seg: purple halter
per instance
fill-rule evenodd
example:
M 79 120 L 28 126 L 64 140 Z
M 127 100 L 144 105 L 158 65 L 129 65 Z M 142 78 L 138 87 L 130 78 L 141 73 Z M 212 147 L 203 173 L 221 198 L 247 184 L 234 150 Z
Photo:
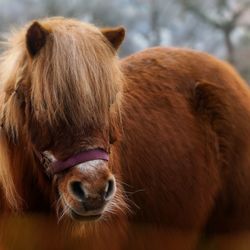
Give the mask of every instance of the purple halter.
M 49 167 L 49 172 L 52 174 L 56 174 L 62 171 L 72 167 L 78 164 L 93 160 L 103 160 L 108 161 L 109 157 L 108 153 L 105 151 L 101 149 L 92 149 L 90 150 L 84 151 L 72 156 L 69 158 L 63 161 L 56 161 L 51 163 Z

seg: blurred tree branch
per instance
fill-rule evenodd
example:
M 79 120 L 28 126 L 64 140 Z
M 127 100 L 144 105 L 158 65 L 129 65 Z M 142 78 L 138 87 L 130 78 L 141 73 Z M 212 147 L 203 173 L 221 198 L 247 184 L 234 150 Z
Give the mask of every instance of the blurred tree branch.
M 233 65 L 235 62 L 235 50 L 234 45 L 232 41 L 232 35 L 236 28 L 240 26 L 245 27 L 250 26 L 250 24 L 244 23 L 239 23 L 239 21 L 244 14 L 250 9 L 250 2 L 244 2 L 237 8 L 230 8 L 228 5 L 228 1 L 224 0 L 219 0 L 215 1 L 214 7 L 217 8 L 217 12 L 228 11 L 230 14 L 226 16 L 221 15 L 217 16 L 215 15 L 211 15 L 211 12 L 203 9 L 201 5 L 196 1 L 188 0 L 190 1 L 182 0 L 178 0 L 183 6 L 186 10 L 197 16 L 200 20 L 217 29 L 224 35 L 225 46 L 227 50 L 227 55 L 228 59 Z

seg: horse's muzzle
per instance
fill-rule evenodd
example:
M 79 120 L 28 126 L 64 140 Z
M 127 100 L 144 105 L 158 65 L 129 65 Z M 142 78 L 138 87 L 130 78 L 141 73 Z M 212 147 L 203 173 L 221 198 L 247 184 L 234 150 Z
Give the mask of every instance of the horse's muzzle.
M 77 209 L 71 208 L 71 214 L 74 219 L 95 219 L 100 217 L 103 211 L 105 206 L 112 197 L 114 193 L 115 189 L 115 181 L 113 177 L 107 181 L 105 186 L 101 189 L 100 188 L 98 192 L 94 193 L 88 190 L 88 189 L 84 184 L 83 182 L 75 181 L 69 182 L 71 193 L 74 197 L 79 203 L 77 207 L 79 208 Z
M 59 182 L 59 191 L 63 198 L 65 205 L 69 209 L 69 213 L 72 218 L 78 220 L 94 220 L 100 218 L 115 194 L 116 188 L 116 184 L 114 176 L 110 172 L 107 162 L 100 160 L 96 160 L 80 164 L 79 164 L 71 169 Z

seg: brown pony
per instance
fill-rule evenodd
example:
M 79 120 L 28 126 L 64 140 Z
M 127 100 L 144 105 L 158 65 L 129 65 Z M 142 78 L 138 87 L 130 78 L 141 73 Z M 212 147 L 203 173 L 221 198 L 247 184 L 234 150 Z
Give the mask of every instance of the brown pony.
M 0 166 L 0 206 L 2 213 L 2 227 L 8 228 L 11 212 L 35 212 L 49 215 L 45 228 L 51 249 L 67 249 L 63 243 L 71 238 L 68 233 L 62 238 L 55 236 L 61 231 L 73 230 L 72 235 L 82 234 L 84 239 L 80 246 L 97 249 L 195 249 L 201 238 L 201 234 L 230 233 L 246 231 L 250 226 L 250 91 L 244 82 L 230 66 L 206 54 L 183 49 L 153 48 L 118 61 L 116 52 L 124 38 L 125 31 L 122 27 L 101 30 L 91 25 L 64 18 L 52 18 L 34 22 L 11 36 L 6 52 L 2 55 L 0 67 L 1 97 Z M 59 225 L 53 224 L 54 213 L 58 216 Z M 2 238 L 3 246 L 7 242 Z

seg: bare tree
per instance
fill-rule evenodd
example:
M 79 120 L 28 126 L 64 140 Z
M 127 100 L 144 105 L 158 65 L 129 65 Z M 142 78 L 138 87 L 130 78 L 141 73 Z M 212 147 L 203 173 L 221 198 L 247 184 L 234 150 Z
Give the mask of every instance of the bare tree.
M 160 6 L 156 0 L 150 0 L 149 16 L 151 33 L 151 46 L 156 46 L 160 44 L 161 42 L 161 37 L 160 22 L 160 10 L 161 10 Z
M 225 46 L 227 50 L 227 58 L 230 63 L 235 64 L 235 46 L 232 39 L 234 31 L 239 27 L 247 27 L 249 24 L 241 21 L 244 15 L 250 8 L 250 4 L 249 0 L 247 1 L 237 1 L 218 0 L 210 1 L 210 8 L 204 5 L 204 1 L 196 0 L 187 0 L 189 1 L 182 0 L 178 0 L 184 7 L 188 11 L 192 13 L 203 22 L 204 22 L 218 30 L 223 34 Z

